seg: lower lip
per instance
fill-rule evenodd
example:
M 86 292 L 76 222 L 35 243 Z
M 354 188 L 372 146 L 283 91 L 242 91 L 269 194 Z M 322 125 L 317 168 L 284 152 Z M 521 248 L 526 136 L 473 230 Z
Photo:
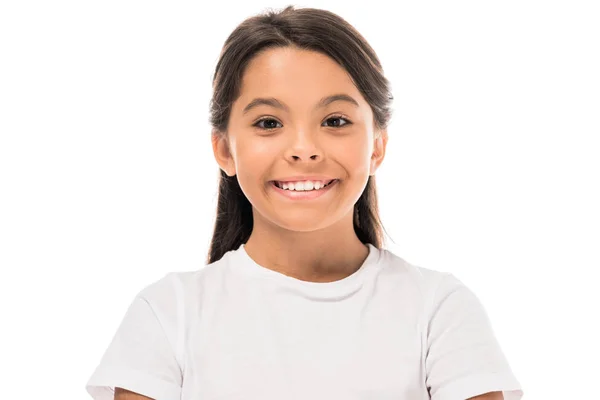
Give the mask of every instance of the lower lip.
M 290 199 L 297 200 L 309 200 L 318 198 L 329 192 L 332 187 L 338 184 L 339 180 L 336 179 L 331 183 L 327 186 L 318 190 L 302 191 L 294 191 L 282 189 L 276 186 L 274 182 L 270 182 L 275 191 L 286 197 Z

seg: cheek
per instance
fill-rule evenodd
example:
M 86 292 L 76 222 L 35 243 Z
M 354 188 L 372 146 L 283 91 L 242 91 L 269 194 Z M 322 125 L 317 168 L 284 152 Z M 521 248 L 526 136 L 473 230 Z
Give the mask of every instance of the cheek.
M 236 152 L 237 160 L 241 170 L 250 170 L 247 172 L 251 173 L 263 164 L 267 164 L 270 158 L 273 158 L 274 150 L 265 140 L 252 140 L 248 139 L 239 141 L 236 144 Z
M 365 174 L 368 174 L 370 167 L 370 155 L 367 142 L 357 141 L 350 144 L 341 146 L 337 146 L 335 152 L 330 155 L 345 168 L 352 177 L 359 177 Z
M 256 181 L 267 181 L 270 169 L 276 153 L 275 149 L 267 144 L 263 141 L 257 140 L 245 140 L 236 142 L 236 163 L 239 183 L 245 191 L 247 189 L 252 191 L 257 189 Z

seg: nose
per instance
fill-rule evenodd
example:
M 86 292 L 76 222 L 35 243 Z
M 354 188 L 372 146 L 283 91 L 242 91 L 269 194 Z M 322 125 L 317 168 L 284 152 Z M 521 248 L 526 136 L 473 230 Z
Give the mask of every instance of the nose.
M 292 155 L 292 160 L 297 161 L 304 159 L 309 160 L 318 160 L 322 157 L 318 156 L 320 155 L 314 154 L 309 157 L 304 157 L 296 155 Z
M 302 133 L 300 132 L 294 136 L 294 142 L 290 146 L 286 152 L 286 159 L 292 162 L 311 161 L 320 161 L 322 158 L 322 152 L 315 140 L 311 137 L 309 133 Z

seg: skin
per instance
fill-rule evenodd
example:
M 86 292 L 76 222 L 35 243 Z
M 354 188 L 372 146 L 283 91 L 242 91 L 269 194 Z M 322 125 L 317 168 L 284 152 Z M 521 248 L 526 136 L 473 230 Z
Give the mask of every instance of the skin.
M 113 399 L 116 400 L 154 400 L 154 399 L 142 395 L 122 388 L 116 387 L 115 386 L 115 391 Z
M 374 174 L 384 159 L 388 132 L 374 130 L 372 110 L 343 67 L 321 53 L 290 47 L 265 50 L 250 62 L 243 76 L 240 97 L 233 103 L 229 123 L 229 131 L 223 140 L 213 134 L 213 151 L 220 168 L 230 176 L 237 175 L 242 190 L 251 203 L 254 221 L 253 231 L 245 246 L 247 253 L 260 265 L 300 280 L 316 282 L 328 282 L 341 279 L 352 274 L 361 266 L 368 254 L 368 248 L 356 236 L 353 226 L 353 207 L 366 186 L 368 177 Z M 310 201 L 291 201 L 276 193 L 268 181 L 294 175 L 325 175 L 341 179 L 325 196 Z M 243 108 L 256 97 L 274 97 L 289 107 L 289 112 L 269 105 L 260 105 L 244 115 Z M 324 96 L 346 93 L 358 102 L 358 107 L 348 102 L 336 101 L 319 110 L 314 107 Z M 271 119 L 253 126 L 263 116 Z M 331 116 L 343 114 L 343 119 Z
M 503 400 L 504 398 L 502 392 L 498 391 L 494 392 L 491 392 L 481 395 L 467 399 L 468 400 Z

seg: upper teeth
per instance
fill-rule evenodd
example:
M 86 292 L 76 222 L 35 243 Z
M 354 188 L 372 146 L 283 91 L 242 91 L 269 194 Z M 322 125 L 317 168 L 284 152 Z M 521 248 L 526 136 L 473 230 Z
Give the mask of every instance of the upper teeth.
M 287 182 L 279 182 L 278 180 L 277 184 L 284 189 L 300 191 L 313 190 L 317 190 L 324 187 L 330 181 L 309 181 Z

